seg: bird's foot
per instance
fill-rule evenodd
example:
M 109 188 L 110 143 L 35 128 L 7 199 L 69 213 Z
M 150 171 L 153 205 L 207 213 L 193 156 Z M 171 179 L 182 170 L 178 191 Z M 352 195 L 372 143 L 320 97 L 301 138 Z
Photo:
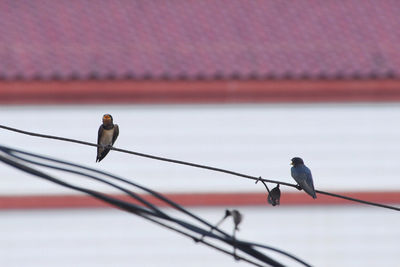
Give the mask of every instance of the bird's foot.
M 296 185 L 296 188 L 300 191 L 303 189 L 298 185 Z
M 262 178 L 260 175 L 257 180 L 256 179 L 255 184 L 257 184 Z

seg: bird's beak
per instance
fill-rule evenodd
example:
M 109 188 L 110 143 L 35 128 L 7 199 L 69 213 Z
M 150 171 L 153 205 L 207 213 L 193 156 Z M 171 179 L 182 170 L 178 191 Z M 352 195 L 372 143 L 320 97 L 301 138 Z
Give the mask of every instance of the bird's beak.
M 289 164 L 293 166 L 293 162 L 292 162 Z

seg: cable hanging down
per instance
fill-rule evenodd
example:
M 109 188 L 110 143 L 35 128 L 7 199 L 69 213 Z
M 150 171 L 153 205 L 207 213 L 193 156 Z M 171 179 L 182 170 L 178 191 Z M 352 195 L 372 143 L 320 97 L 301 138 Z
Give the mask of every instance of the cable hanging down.
M 148 154 L 118 148 L 114 147 L 110 147 L 110 151 L 111 150 L 143 157 L 161 161 L 169 162 L 177 164 L 200 168 L 232 175 L 257 181 L 260 181 L 272 183 L 279 185 L 282 185 L 299 189 L 298 185 L 275 180 L 267 179 L 253 176 L 220 168 L 204 165 L 189 162 L 156 156 Z M 43 134 L 35 133 L 14 128 L 2 125 L 0 125 L 0 128 L 11 131 L 27 135 L 44 138 L 76 143 L 84 145 L 96 147 L 102 146 L 94 143 L 67 138 Z M 316 193 L 326 195 L 364 204 L 368 205 L 400 211 L 400 208 L 393 206 L 378 203 L 354 198 L 346 196 L 328 192 L 319 190 L 315 190 Z
M 102 201 L 110 204 L 115 207 L 128 212 L 180 234 L 190 238 L 196 242 L 203 244 L 224 253 L 232 256 L 237 260 L 245 261 L 255 266 L 273 266 L 280 267 L 284 265 L 271 257 L 261 252 L 260 249 L 266 249 L 283 255 L 305 266 L 310 266 L 309 264 L 295 256 L 276 248 L 261 244 L 243 241 L 225 232 L 203 219 L 162 195 L 150 189 L 126 179 L 101 171 L 76 164 L 39 155 L 15 149 L 0 145 L 0 161 L 15 168 L 58 185 L 87 194 Z M 98 191 L 69 183 L 34 167 L 32 165 L 40 167 L 68 173 L 105 184 L 121 191 L 132 199 L 139 202 L 141 204 L 136 204 L 113 197 Z M 159 209 L 157 206 L 144 199 L 136 192 L 132 191 L 129 187 L 142 190 L 152 195 L 157 199 L 163 201 L 182 214 L 179 218 L 175 215 L 168 214 L 167 211 Z M 187 216 L 196 221 L 196 224 L 187 221 L 180 217 Z M 233 249 L 230 251 L 221 247 L 222 243 L 229 246 Z M 127 186 L 118 185 L 112 182 L 114 180 L 122 182 Z M 235 222 L 235 228 L 241 222 L 237 218 Z M 207 239 L 215 241 L 210 243 Z M 240 250 L 240 255 L 235 252 Z M 210 228 L 215 231 L 209 231 Z

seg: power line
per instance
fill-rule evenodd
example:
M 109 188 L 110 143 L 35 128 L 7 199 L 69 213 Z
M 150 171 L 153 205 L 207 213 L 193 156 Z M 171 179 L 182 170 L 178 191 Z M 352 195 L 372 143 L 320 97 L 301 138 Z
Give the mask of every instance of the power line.
M 266 182 L 278 184 L 299 189 L 298 185 L 275 180 L 267 179 L 253 176 L 220 168 L 204 165 L 178 160 L 162 157 L 152 155 L 128 150 L 118 148 L 114 147 L 110 147 L 111 150 L 143 157 L 161 161 L 169 162 L 177 164 L 189 166 L 224 173 L 244 178 L 255 180 L 260 180 Z M 57 140 L 81 144 L 96 147 L 102 146 L 94 143 L 67 138 L 30 132 L 2 125 L 0 125 L 0 128 L 7 130 L 16 132 L 27 135 L 44 138 Z M 317 193 L 339 198 L 345 199 L 351 201 L 374 206 L 400 211 L 400 208 L 388 205 L 363 200 L 349 197 L 342 195 L 331 193 L 324 191 L 319 190 L 315 190 Z
M 219 229 L 215 226 L 216 233 L 211 233 L 205 228 L 200 227 L 168 214 L 160 210 L 154 205 L 138 196 L 138 194 L 122 186 L 115 184 L 105 178 L 123 181 L 128 180 L 90 168 L 64 161 L 58 160 L 28 152 L 14 149 L 0 145 L 0 150 L 4 155 L 0 154 L 0 160 L 7 164 L 30 174 L 65 187 L 85 193 L 91 196 L 128 212 L 132 213 L 152 222 L 191 238 L 195 241 L 201 243 L 242 260 L 257 266 L 263 266 L 253 260 L 243 256 L 239 256 L 229 251 L 195 236 L 192 233 L 210 238 L 228 245 L 241 251 L 251 257 L 261 262 L 274 266 L 283 266 L 282 264 L 254 248 L 261 248 L 268 249 L 289 257 L 294 260 L 306 266 L 310 265 L 288 253 L 272 247 L 239 240 Z M 72 184 L 61 180 L 40 170 L 34 168 L 25 164 L 24 163 L 52 169 L 77 175 L 104 183 L 123 192 L 133 199 L 141 202 L 142 206 L 118 199 L 97 191 Z M 193 218 L 208 227 L 213 226 L 204 220 L 199 218 L 175 203 L 158 193 L 145 187 L 129 182 L 128 184 L 151 193 L 154 196 L 160 200 L 174 205 L 176 209 Z
M 256 180 L 259 178 L 256 177 L 236 172 L 220 168 L 204 165 L 173 159 L 162 157 L 152 155 L 133 151 L 122 149 L 114 147 L 110 147 L 110 149 L 116 151 L 124 153 L 131 154 L 142 157 L 168 162 L 200 168 L 233 175 L 245 178 Z M 26 131 L 2 125 L 0 125 L 0 128 L 32 136 L 51 139 L 69 142 L 81 144 L 91 146 L 98 147 L 102 146 L 94 143 L 67 138 L 55 136 L 36 133 Z M 293 184 L 288 183 L 274 180 L 263 179 L 264 181 L 288 186 L 298 188 L 298 186 Z

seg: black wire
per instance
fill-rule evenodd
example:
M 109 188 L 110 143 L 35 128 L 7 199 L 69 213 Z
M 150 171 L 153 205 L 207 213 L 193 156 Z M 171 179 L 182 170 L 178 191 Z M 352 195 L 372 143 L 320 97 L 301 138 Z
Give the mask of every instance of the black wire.
M 155 216 L 157 215 L 146 210 L 139 206 L 129 203 L 113 198 L 92 190 L 83 188 L 78 186 L 75 186 L 60 180 L 52 177 L 49 175 L 37 170 L 11 160 L 4 157 L 0 155 L 0 160 L 7 164 L 36 176 L 37 176 L 65 187 L 79 191 L 90 195 L 105 202 L 117 207 L 121 209 L 140 216 L 146 219 L 164 226 L 174 230 L 180 233 L 191 237 L 192 239 L 197 241 L 197 238 L 180 230 L 157 221 L 147 216 L 147 215 L 151 215 Z M 250 263 L 253 263 L 252 261 L 242 257 L 240 258 Z M 210 247 L 217 248 L 221 251 L 224 251 L 223 249 L 213 245 Z M 207 242 L 199 241 L 207 245 L 212 245 Z M 284 266 L 280 264 L 271 265 L 274 266 Z M 258 264 L 254 262 L 255 266 L 263 266 Z M 227 253 L 232 254 L 226 251 L 225 251 Z
M 113 150 L 138 156 L 168 162 L 200 168 L 219 172 L 250 179 L 256 180 L 259 178 L 252 176 L 232 171 L 220 168 L 188 162 L 179 160 L 156 156 L 138 152 L 131 151 L 114 147 L 110 147 L 110 150 Z M 2 125 L 0 125 L 0 128 L 28 135 L 39 137 L 52 139 L 81 144 L 91 146 L 98 147 L 102 146 L 94 143 L 93 143 L 67 138 L 49 135 L 40 134 L 21 130 Z M 273 183 L 280 184 L 292 187 L 297 188 L 297 185 L 292 184 L 284 182 L 266 179 L 262 179 L 262 180 Z
M 144 157 L 167 162 L 205 169 L 228 174 L 249 179 L 256 180 L 278 184 L 296 188 L 298 190 L 298 185 L 275 180 L 266 179 L 248 175 L 224 169 L 220 168 L 183 161 L 146 154 L 113 147 L 109 149 L 113 150 L 142 157 Z M 100 147 L 101 145 L 83 141 L 67 138 L 49 135 L 40 134 L 26 131 L 2 125 L 0 125 L 0 128 L 32 136 L 52 139 L 92 146 L 96 147 Z M 388 205 L 372 202 L 362 200 L 341 195 L 318 190 L 315 190 L 317 193 L 348 200 L 364 204 L 400 211 L 400 208 Z
M 273 247 L 268 246 L 261 244 L 259 244 L 251 242 L 245 242 L 252 246 L 268 249 L 279 253 L 289 257 L 297 261 L 305 266 L 310 267 L 312 266 L 310 265 L 304 261 L 284 251 L 277 249 Z M 241 242 L 243 242 L 242 240 Z
M 395 210 L 400 211 L 400 208 L 392 206 L 390 206 L 378 203 L 362 200 L 346 196 L 339 195 L 337 194 L 319 190 L 315 190 L 315 192 L 322 194 L 328 195 L 333 197 L 337 197 L 351 201 L 355 201 L 361 203 L 369 205 L 371 205 L 379 207 L 391 209 Z
M 59 160 L 49 158 L 31 153 L 13 149 L 5 147 L 0 145 L 0 150 L 18 159 L 37 165 L 59 170 L 81 175 L 88 177 L 107 184 L 121 190 L 129 195 L 134 193 L 130 191 L 120 187 L 112 183 L 100 178 L 81 172 L 53 166 L 46 164 L 23 158 L 16 155 L 12 152 L 15 152 L 38 158 L 47 160 L 80 168 L 85 169 L 93 170 L 95 172 L 102 173 L 99 171 L 75 164 L 66 162 Z M 158 212 L 158 217 L 172 221 L 177 223 L 182 226 L 200 234 L 210 236 L 226 243 L 237 246 L 238 242 L 233 238 L 227 234 L 216 227 L 206 222 L 207 226 L 212 226 L 212 228 L 224 234 L 226 238 L 222 238 L 218 236 L 212 235 L 211 236 L 209 232 L 187 223 L 180 220 L 174 219 L 163 213 L 156 208 L 154 208 L 155 212 Z M 285 252 L 278 249 L 273 249 L 273 251 L 277 251 L 284 255 L 288 255 L 293 259 L 299 262 L 303 262 L 301 260 Z M 240 242 L 240 246 L 242 246 L 244 250 L 248 250 L 247 247 L 252 243 L 246 242 Z M 127 209 L 125 205 L 120 204 L 118 207 L 122 209 Z M 205 221 L 196 216 L 190 216 L 203 222 Z M 117 205 L 114 203 L 121 203 L 119 199 L 110 204 Z M 140 198 L 136 197 L 132 197 L 135 199 L 140 201 Z M 251 249 L 247 253 L 254 253 Z M 142 204 L 149 205 L 146 201 Z M 62 185 L 67 183 L 63 182 L 62 184 L 60 182 L 58 183 Z M 261 253 L 258 257 L 264 257 Z M 191 215 L 188 211 L 185 213 Z M 267 245 L 263 248 L 269 248 Z M 266 260 L 270 260 L 268 257 Z M 154 206 L 149 206 L 152 208 Z
M 63 181 L 55 178 L 45 173 L 27 166 L 17 162 L 9 159 L 1 155 L 0 156 L 0 161 L 31 174 L 52 182 L 65 187 L 84 193 L 88 194 L 96 198 L 104 201 L 114 205 L 118 204 L 125 208 L 130 207 L 131 211 L 136 213 L 139 212 L 148 213 L 152 212 L 140 206 L 119 200 L 96 191 L 73 185 Z
M 118 189 L 127 194 L 135 200 L 139 201 L 153 210 L 161 217 L 165 219 L 171 220 L 170 217 L 155 206 L 138 195 L 131 191 L 103 179 L 96 177 L 92 175 L 77 171 L 71 170 L 64 168 L 53 166 L 35 161 L 23 158 L 16 155 L 10 149 L 6 149 L 2 146 L 0 146 L 0 150 L 10 152 L 9 154 L 18 159 L 34 164 L 44 167 L 46 167 L 58 170 L 67 172 L 81 175 L 95 180 L 106 184 Z M 41 156 L 37 156 L 42 159 L 46 159 L 51 161 L 55 161 L 59 163 L 66 163 L 59 160 L 55 160 Z M 20 151 L 16 152 L 26 154 L 32 156 L 36 156 L 33 154 Z M 229 235 L 225 233 L 220 230 L 221 233 L 225 234 L 225 236 L 229 237 Z M 203 231 L 196 230 L 196 232 L 203 233 Z M 187 226 L 186 223 L 181 222 L 181 224 Z M 79 167 L 79 164 L 74 166 Z M 196 229 L 192 227 L 191 230 Z M 71 165 L 70 163 L 66 165 Z M 195 217 L 196 219 L 199 217 Z
M 235 240 L 231 236 L 227 239 L 210 233 L 206 230 L 202 229 L 178 219 L 174 219 L 167 215 L 161 214 L 157 211 L 153 212 L 149 211 L 131 203 L 128 203 L 121 200 L 110 197 L 95 191 L 72 185 L 57 179 L 49 175 L 26 166 L 10 160 L 0 155 L 0 160 L 15 167 L 60 185 L 86 193 L 92 196 L 115 206 L 119 208 L 133 213 L 139 215 L 145 212 L 146 216 L 155 216 L 160 219 L 164 219 L 178 224 L 185 228 L 200 234 L 207 234 L 207 235 L 231 245 L 235 245 L 239 249 L 248 254 L 264 262 L 271 264 L 274 266 L 282 266 L 281 264 L 252 248 L 252 243 Z M 0 149 L 4 152 L 20 160 L 23 160 L 38 165 L 82 175 L 100 181 L 105 182 L 102 179 L 80 172 L 72 170 L 68 170 L 64 168 L 56 167 L 19 157 L 10 152 L 14 150 L 3 146 L 0 146 Z M 271 250 L 276 251 L 288 256 L 302 264 L 301 260 L 285 252 L 275 249 Z M 16 152 L 27 154 L 31 156 L 36 156 L 43 159 L 43 156 L 39 156 L 34 154 L 20 151 Z M 117 188 L 114 184 L 106 181 L 107 184 Z M 77 167 L 87 168 L 79 165 L 72 164 Z M 62 163 L 62 161 L 49 159 L 50 160 Z M 124 190 L 124 192 L 129 194 L 130 190 Z M 271 249 L 267 245 L 262 248 Z M 202 242 L 198 238 L 193 240 Z M 254 245 L 259 247 L 259 245 Z
M 133 192 L 103 179 L 96 177 L 95 176 L 78 171 L 76 171 L 60 167 L 58 167 L 47 164 L 42 163 L 24 158 L 18 156 L 13 153 L 12 154 L 12 150 L 6 149 L 4 149 L 4 147 L 0 145 L 0 150 L 5 151 L 5 150 L 9 151 L 12 156 L 20 160 L 21 160 L 37 165 L 66 172 L 82 175 L 100 182 L 111 186 L 125 193 L 132 198 L 132 199 L 137 200 L 142 203 L 146 206 L 153 210 L 161 216 L 163 216 L 167 218 L 168 216 L 154 205 L 149 202 Z M 41 159 L 45 159 L 53 161 L 49 158 L 47 158 L 40 156 Z M 23 153 L 31 156 L 35 156 L 33 154 L 29 153 Z M 18 153 L 22 153 L 21 151 L 17 151 Z M 60 161 L 58 161 L 58 163 L 63 163 Z
M 196 242 L 200 242 L 219 251 L 229 255 L 231 256 L 235 256 L 241 260 L 245 261 L 256 266 L 262 267 L 265 265 L 261 265 L 255 262 L 241 256 L 233 255 L 235 254 L 227 250 L 221 248 L 206 241 L 202 239 L 199 239 L 194 236 L 190 234 L 173 227 L 165 224 L 161 222 L 145 216 L 139 215 L 148 220 L 174 231 L 191 238 Z
M 81 175 L 98 181 L 109 185 L 113 187 L 118 189 L 127 194 L 134 199 L 141 202 L 145 205 L 152 209 L 156 212 L 162 217 L 168 219 L 169 217 L 159 209 L 155 206 L 138 195 L 131 191 L 103 179 L 96 177 L 95 176 L 78 171 L 71 170 L 42 163 L 24 158 L 18 156 L 13 153 L 13 151 L 23 154 L 36 157 L 47 160 L 68 165 L 76 167 L 82 167 L 85 169 L 90 169 L 85 167 L 74 164 L 70 164 L 70 163 L 59 160 L 52 159 L 47 157 L 36 155 L 31 153 L 25 152 L 18 150 L 10 149 L 0 145 L 0 150 L 18 159 L 34 164 L 44 167 L 46 167 L 58 170 L 67 172 Z M 204 222 L 196 216 L 191 216 L 196 219 L 202 222 Z M 229 235 L 220 230 L 225 236 L 229 237 Z M 101 172 L 91 169 L 95 172 Z M 193 215 L 189 212 L 186 212 L 190 215 Z M 130 183 L 128 184 L 135 185 L 134 183 Z M 208 227 L 208 223 L 204 221 L 206 224 Z M 182 207 L 181 210 L 185 210 Z
M 133 186 L 141 189 L 153 195 L 159 199 L 163 201 L 172 207 L 201 222 L 209 227 L 213 227 L 213 225 L 205 221 L 199 217 L 185 209 L 181 206 L 174 202 L 170 200 L 161 194 L 153 190 L 147 188 L 136 183 L 134 183 L 126 179 L 121 178 L 106 172 L 75 164 L 55 159 L 50 158 L 43 156 L 15 149 L 8 148 L 0 145 L 0 150 L 1 150 L 19 159 L 27 161 L 33 163 L 40 164 L 42 163 L 37 163 L 17 156 L 12 152 L 16 151 L 15 152 L 35 157 L 46 160 L 79 168 L 101 174 Z M 224 232 L 219 229 L 215 229 L 219 232 L 227 237 L 230 236 Z

